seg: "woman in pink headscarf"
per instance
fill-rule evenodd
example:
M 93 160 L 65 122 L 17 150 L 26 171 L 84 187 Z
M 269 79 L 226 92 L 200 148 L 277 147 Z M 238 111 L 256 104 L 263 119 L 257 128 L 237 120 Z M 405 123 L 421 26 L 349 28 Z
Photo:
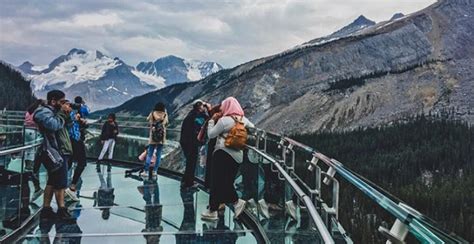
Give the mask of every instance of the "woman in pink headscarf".
M 241 214 L 245 207 L 246 202 L 238 197 L 234 186 L 234 182 L 239 166 L 243 161 L 243 151 L 225 146 L 225 139 L 230 131 L 234 126 L 237 121 L 241 121 L 247 128 L 255 126 L 244 116 L 244 112 L 239 102 L 233 97 L 227 97 L 221 104 L 222 117 L 215 124 L 218 114 L 209 120 L 208 125 L 208 135 L 209 139 L 217 138 L 215 149 L 213 155 L 213 166 L 211 170 L 212 178 L 210 192 L 209 209 L 201 214 L 202 219 L 209 220 L 218 220 L 218 214 L 219 204 L 224 203 L 233 203 L 234 207 L 234 218 L 236 218 Z

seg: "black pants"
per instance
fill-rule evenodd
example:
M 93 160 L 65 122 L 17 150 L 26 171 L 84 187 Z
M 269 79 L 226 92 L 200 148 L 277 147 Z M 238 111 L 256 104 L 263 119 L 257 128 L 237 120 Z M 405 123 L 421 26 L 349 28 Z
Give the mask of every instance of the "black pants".
M 214 139 L 209 140 L 208 144 L 206 161 L 205 180 L 205 184 L 204 182 L 205 187 L 209 189 L 211 185 L 212 179 L 211 180 L 212 173 L 211 175 L 213 162 L 212 160 L 213 158 L 213 154 L 217 140 L 216 138 Z
M 73 177 L 71 183 L 72 184 L 76 185 L 81 175 L 85 168 L 87 163 L 86 158 L 86 150 L 85 145 L 83 141 L 79 141 L 71 140 L 73 149 L 73 154 L 69 162 L 69 168 L 73 167 L 72 166 L 73 161 L 77 162 L 77 166 L 75 169 Z
M 234 185 L 235 178 L 238 171 L 239 165 L 229 154 L 222 150 L 217 150 L 213 156 L 212 179 L 210 193 L 210 198 L 209 203 L 211 211 L 217 211 L 220 203 L 233 203 L 238 200 L 238 196 L 236 191 Z
M 194 183 L 195 171 L 198 158 L 199 148 L 198 144 L 194 146 L 186 146 L 182 147 L 186 162 L 184 175 L 181 181 L 183 187 L 189 187 L 193 185 Z

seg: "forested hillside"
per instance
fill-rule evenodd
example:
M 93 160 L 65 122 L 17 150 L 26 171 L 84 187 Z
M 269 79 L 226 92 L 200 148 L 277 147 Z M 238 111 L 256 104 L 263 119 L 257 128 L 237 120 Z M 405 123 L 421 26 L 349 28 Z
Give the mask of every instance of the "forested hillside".
M 469 241 L 474 241 L 474 129 L 463 123 L 436 118 L 418 117 L 409 122 L 397 123 L 389 126 L 345 132 L 333 133 L 328 132 L 314 134 L 293 136 L 298 140 L 303 142 L 336 159 L 354 171 L 388 191 L 419 211 L 438 222 L 442 228 L 454 232 Z M 381 224 L 390 227 L 393 223 L 393 218 L 367 198 L 355 188 L 348 185 L 343 179 L 341 183 L 340 202 L 341 200 L 340 218 L 343 225 L 356 243 L 383 243 L 381 235 L 377 233 L 377 229 Z
M 25 80 L 21 73 L 12 68 L 7 64 L 0 61 L 0 87 L 1 85 L 0 94 L 0 109 L 17 110 L 25 110 L 34 100 L 30 86 L 30 82 Z

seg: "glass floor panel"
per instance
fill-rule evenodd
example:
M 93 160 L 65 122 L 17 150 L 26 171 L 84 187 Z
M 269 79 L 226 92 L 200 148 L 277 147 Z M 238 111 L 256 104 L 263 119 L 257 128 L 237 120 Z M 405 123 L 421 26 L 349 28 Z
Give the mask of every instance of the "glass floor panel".
M 79 203 L 69 202 L 67 205 L 71 213 L 78 220 L 70 222 L 46 221 L 36 223 L 34 227 L 20 242 L 25 243 L 40 243 L 57 241 L 71 243 L 151 243 L 161 242 L 166 243 L 257 243 L 252 231 L 248 229 L 239 221 L 233 219 L 233 212 L 227 208 L 221 215 L 220 220 L 213 223 L 200 220 L 200 214 L 206 209 L 208 202 L 208 194 L 200 190 L 188 191 L 180 191 L 180 181 L 162 176 L 158 176 L 154 181 L 139 177 L 137 172 L 133 177 L 125 177 L 126 168 L 114 166 L 102 165 L 98 167 L 93 163 L 89 163 L 82 175 L 82 182 L 78 184 L 80 199 Z

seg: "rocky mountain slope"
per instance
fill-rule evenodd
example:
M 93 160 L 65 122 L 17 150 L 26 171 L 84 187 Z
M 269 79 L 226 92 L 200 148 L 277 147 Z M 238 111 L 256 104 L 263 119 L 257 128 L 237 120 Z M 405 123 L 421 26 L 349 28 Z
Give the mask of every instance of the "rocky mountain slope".
M 405 118 L 414 114 L 452 112 L 456 118 L 467 121 L 472 124 L 474 120 L 474 71 L 474 2 L 469 0 L 441 0 L 421 11 L 392 20 L 379 23 L 337 38 L 331 38 L 324 41 L 310 42 L 276 55 L 252 61 L 230 69 L 221 71 L 195 83 L 173 86 L 145 95 L 150 104 L 138 104 L 138 98 L 110 111 L 129 113 L 142 113 L 143 107 L 151 108 L 154 101 L 166 98 L 170 112 L 175 119 L 181 119 L 189 110 L 189 103 L 198 97 L 216 104 L 227 96 L 234 96 L 240 100 L 250 118 L 263 128 L 290 133 L 304 133 L 320 130 L 345 130 L 360 127 L 376 126 Z
M 49 65 L 41 66 L 36 66 L 27 61 L 18 67 L 25 75 L 32 80 L 32 87 L 37 97 L 43 97 L 49 91 L 53 89 L 63 89 L 70 98 L 79 95 L 83 96 L 93 110 L 102 109 L 109 107 L 117 106 L 134 97 L 173 84 L 198 80 L 223 68 L 218 63 L 195 61 L 188 61 L 177 57 L 171 56 L 159 59 L 153 63 L 140 63 L 136 68 L 128 65 L 118 58 L 111 58 L 98 51 L 86 51 L 75 48 L 53 60 Z

